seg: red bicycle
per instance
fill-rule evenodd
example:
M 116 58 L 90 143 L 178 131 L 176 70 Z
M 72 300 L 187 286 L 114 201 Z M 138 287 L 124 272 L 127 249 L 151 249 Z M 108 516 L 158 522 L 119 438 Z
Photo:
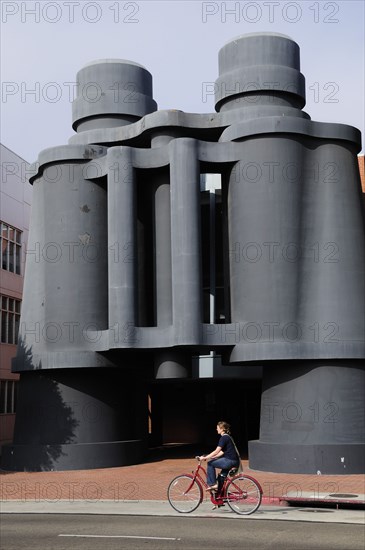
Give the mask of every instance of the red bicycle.
M 262 489 L 259 483 L 252 477 L 242 474 L 235 475 L 237 469 L 231 469 L 228 475 L 219 483 L 217 491 L 210 491 L 211 502 L 217 507 L 224 506 L 226 502 L 232 510 L 237 513 L 243 515 L 248 515 L 253 513 L 259 508 L 262 498 Z M 190 474 L 183 474 L 176 477 L 171 481 L 168 487 L 167 494 L 169 503 L 177 512 L 184 513 L 190 513 L 197 509 L 203 500 L 203 487 L 206 491 L 208 488 L 206 481 L 206 471 L 201 464 L 199 457 L 196 457 L 198 464 L 195 470 Z

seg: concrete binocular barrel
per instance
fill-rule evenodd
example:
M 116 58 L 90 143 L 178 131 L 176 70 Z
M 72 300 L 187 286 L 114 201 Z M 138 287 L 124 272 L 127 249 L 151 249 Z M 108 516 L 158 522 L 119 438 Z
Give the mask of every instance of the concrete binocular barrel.
M 83 67 L 77 75 L 78 93 L 72 107 L 72 124 L 76 133 L 66 145 L 42 151 L 31 178 L 34 192 L 18 350 L 12 370 L 21 374 L 14 443 L 3 449 L 3 468 L 10 470 L 81 469 L 134 464 L 144 459 L 150 441 L 159 445 L 175 437 L 185 437 L 190 444 L 204 436 L 206 419 L 214 423 L 226 409 L 249 424 L 252 414 L 246 386 L 255 376 L 257 431 L 246 440 L 251 468 L 279 472 L 338 474 L 364 473 L 364 314 L 364 217 L 357 154 L 361 149 L 361 133 L 350 125 L 315 122 L 302 109 L 305 104 L 305 79 L 300 70 L 300 47 L 289 37 L 273 33 L 240 35 L 219 51 L 219 75 L 215 83 L 216 114 L 191 114 L 176 110 L 159 111 L 152 95 L 152 76 L 143 66 L 124 60 L 99 60 Z
M 223 46 L 219 53 L 219 76 L 215 83 L 215 106 L 217 111 L 222 111 L 240 108 L 244 105 L 248 106 L 267 105 L 286 105 L 301 108 L 305 105 L 305 79 L 300 70 L 300 57 L 299 46 L 287 36 L 273 33 L 254 33 L 239 37 Z
M 138 120 L 144 116 L 157 110 L 157 105 L 152 96 L 152 75 L 142 66 L 127 60 L 107 59 L 92 62 L 83 67 L 77 74 L 77 96 L 72 104 L 73 128 L 78 132 L 98 128 L 110 128 L 132 123 Z

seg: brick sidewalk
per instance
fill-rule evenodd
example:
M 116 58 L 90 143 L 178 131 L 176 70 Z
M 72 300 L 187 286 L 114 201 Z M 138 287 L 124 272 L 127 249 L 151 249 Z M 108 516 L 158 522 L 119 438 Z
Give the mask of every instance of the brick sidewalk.
M 64 500 L 109 500 L 122 501 L 145 500 L 166 500 L 167 487 L 172 478 L 181 473 L 191 472 L 197 466 L 194 458 L 179 457 L 169 458 L 165 455 L 143 464 L 116 468 L 54 472 L 0 472 L 0 500 L 47 501 Z M 310 492 L 316 495 L 323 493 L 356 495 L 365 493 L 365 475 L 318 475 L 282 474 L 254 471 L 249 469 L 247 460 L 243 460 L 245 474 L 251 475 L 258 480 L 262 487 L 266 501 L 278 502 L 278 499 L 290 492 L 292 496 L 302 497 L 305 492 Z

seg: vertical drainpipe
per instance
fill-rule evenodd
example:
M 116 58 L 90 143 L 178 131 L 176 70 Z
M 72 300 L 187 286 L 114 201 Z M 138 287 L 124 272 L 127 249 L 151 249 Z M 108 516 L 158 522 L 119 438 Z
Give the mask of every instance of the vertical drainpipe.
M 215 241 L 215 219 L 216 197 L 214 186 L 209 189 L 210 223 L 210 320 L 210 324 L 215 324 L 215 311 L 216 289 L 216 274 Z

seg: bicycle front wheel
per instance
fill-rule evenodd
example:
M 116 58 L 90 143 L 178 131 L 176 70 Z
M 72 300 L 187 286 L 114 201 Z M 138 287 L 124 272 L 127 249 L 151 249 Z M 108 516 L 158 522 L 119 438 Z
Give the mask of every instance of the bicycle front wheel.
M 189 513 L 195 510 L 201 502 L 203 498 L 203 492 L 199 483 L 194 479 L 193 475 L 186 474 L 175 477 L 170 483 L 167 492 L 168 500 L 171 506 L 177 511 L 181 513 Z
M 244 476 L 239 476 L 234 478 L 227 484 L 226 493 L 227 501 L 231 509 L 238 514 L 247 515 L 254 513 L 259 507 L 261 503 L 262 495 L 261 489 L 254 479 Z

